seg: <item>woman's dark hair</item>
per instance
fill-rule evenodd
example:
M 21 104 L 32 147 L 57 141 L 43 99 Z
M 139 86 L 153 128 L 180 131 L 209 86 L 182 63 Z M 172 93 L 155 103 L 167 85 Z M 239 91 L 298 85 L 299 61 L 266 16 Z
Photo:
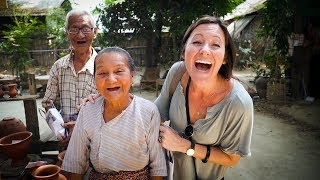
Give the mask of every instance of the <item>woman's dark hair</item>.
M 130 54 L 124 49 L 123 49 L 119 47 L 113 46 L 115 47 L 109 47 L 105 48 L 100 51 L 99 52 L 95 58 L 94 65 L 94 74 L 95 76 L 96 66 L 96 62 L 100 57 L 102 54 L 114 52 L 120 54 L 121 54 L 127 57 L 128 62 L 131 73 L 133 71 L 135 71 L 136 67 L 134 63 L 134 61 Z
M 182 45 L 181 54 L 180 56 L 182 61 L 184 56 L 185 51 L 186 43 L 191 34 L 194 30 L 197 27 L 202 24 L 218 24 L 224 33 L 225 39 L 225 54 L 226 64 L 222 64 L 221 68 L 220 68 L 218 73 L 226 79 L 230 79 L 232 76 L 232 70 L 235 64 L 236 56 L 236 49 L 235 49 L 233 41 L 227 29 L 227 28 L 219 18 L 213 16 L 205 15 L 204 15 L 191 24 L 186 31 L 182 40 Z

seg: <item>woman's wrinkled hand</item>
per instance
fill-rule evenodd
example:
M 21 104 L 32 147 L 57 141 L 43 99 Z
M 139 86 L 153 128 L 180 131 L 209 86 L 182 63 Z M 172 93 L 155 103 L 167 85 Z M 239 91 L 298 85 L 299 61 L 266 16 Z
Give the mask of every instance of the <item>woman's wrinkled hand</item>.
M 89 94 L 87 97 L 81 100 L 81 104 L 77 106 L 77 109 L 79 112 L 81 107 L 86 105 L 88 103 L 94 104 L 96 99 L 101 95 L 99 94 Z
M 160 127 L 159 142 L 161 143 L 162 147 L 170 151 L 176 151 L 180 152 L 185 153 L 186 150 L 188 145 L 189 141 L 183 138 L 174 130 L 170 127 L 164 124 L 161 124 Z

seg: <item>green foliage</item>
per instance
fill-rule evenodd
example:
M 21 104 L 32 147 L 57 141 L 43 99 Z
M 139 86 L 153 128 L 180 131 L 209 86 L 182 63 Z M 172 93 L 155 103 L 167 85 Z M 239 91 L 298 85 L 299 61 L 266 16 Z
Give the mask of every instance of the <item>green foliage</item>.
M 69 43 L 69 42 L 66 36 L 65 29 L 65 19 L 66 15 L 72 8 L 71 3 L 67 0 L 62 3 L 62 4 L 60 8 L 52 8 L 47 10 L 46 21 L 46 29 L 49 41 L 49 44 L 50 48 L 57 49 L 64 49 L 68 47 Z M 59 51 L 59 55 L 62 56 L 66 55 L 69 52 L 65 51 Z
M 150 41 L 147 45 L 150 49 L 149 50 L 156 59 L 160 59 L 161 39 L 162 35 L 161 33 L 163 27 L 168 27 L 169 31 L 168 33 L 170 38 L 174 39 L 173 42 L 177 42 L 177 44 L 173 46 L 180 48 L 180 43 L 184 33 L 193 20 L 205 14 L 221 16 L 230 12 L 239 4 L 244 0 L 222 0 L 208 1 L 202 0 L 198 1 L 184 0 L 164 0 L 162 1 L 138 0 L 114 1 L 106 0 L 106 7 L 97 8 L 96 11 L 100 14 L 99 18 L 103 25 L 104 31 L 105 45 L 121 45 L 128 40 L 128 38 L 143 38 Z M 130 31 L 133 36 L 129 37 L 124 33 Z M 172 51 L 178 52 L 180 49 L 172 49 Z
M 21 71 L 25 71 L 25 68 L 31 64 L 32 60 L 28 51 L 31 49 L 33 37 L 42 32 L 44 32 L 44 26 L 42 22 L 36 17 L 32 17 L 29 11 L 25 10 L 22 10 L 18 7 L 13 7 L 12 15 L 13 24 L 4 24 L 10 30 L 1 32 L 4 36 L 4 41 L 0 45 L 1 51 L 5 52 L 9 55 L 10 61 L 9 65 L 12 70 L 12 75 L 19 75 Z
M 289 44 L 288 43 L 288 37 L 290 37 L 293 32 L 294 17 L 294 13 L 293 0 L 280 0 L 282 1 L 274 0 L 268 0 L 267 2 L 266 0 L 266 4 L 262 9 L 261 13 L 262 23 L 261 21 L 262 28 L 260 32 L 259 33 L 260 36 L 268 37 L 272 37 L 274 40 L 274 45 L 278 52 L 283 55 L 287 55 L 288 51 Z
M 49 44 L 51 48 L 55 48 L 57 49 L 64 48 L 68 43 L 68 38 L 67 40 L 64 26 L 65 28 L 65 21 L 66 11 L 62 8 L 53 8 L 48 10 L 46 18 L 46 26 L 48 37 L 51 43 Z
M 286 56 L 279 54 L 277 50 L 270 50 L 264 55 L 261 62 L 259 63 L 257 63 L 252 66 L 257 76 L 269 77 L 275 79 L 277 79 L 284 78 L 285 74 L 285 70 L 289 67 L 289 64 L 287 60 L 287 56 Z
M 265 56 L 264 60 L 266 67 L 268 71 L 268 75 L 273 78 L 277 79 L 284 78 L 284 73 L 285 69 L 287 66 L 287 57 L 276 52 L 271 52 Z
M 72 10 L 72 6 L 69 0 L 64 0 L 62 4 L 61 5 L 62 10 L 63 9 L 65 14 L 71 10 Z
M 249 67 L 253 64 L 252 55 L 254 55 L 255 54 L 251 47 L 243 47 L 239 46 L 238 56 L 237 59 L 238 59 L 237 62 L 237 68 L 242 69 L 248 68 Z
M 271 77 L 277 79 L 284 77 L 284 73 L 289 65 L 287 56 L 289 47 L 288 38 L 292 35 L 294 26 L 294 14 L 295 16 L 294 8 L 294 4 L 293 0 L 284 0 L 280 1 L 274 0 L 268 0 L 263 8 L 262 7 L 261 14 L 262 21 L 261 24 L 262 28 L 259 32 L 259 37 L 273 38 L 273 45 L 275 49 L 266 53 L 261 62 L 264 63 L 264 66 L 256 65 L 256 72 L 261 73 L 265 76 Z

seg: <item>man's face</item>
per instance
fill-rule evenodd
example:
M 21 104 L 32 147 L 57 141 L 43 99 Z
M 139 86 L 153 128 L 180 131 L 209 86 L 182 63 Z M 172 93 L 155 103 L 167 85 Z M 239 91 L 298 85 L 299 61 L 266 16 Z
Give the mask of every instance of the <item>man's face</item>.
M 97 28 L 93 27 L 93 25 L 90 20 L 90 17 L 86 15 L 74 15 L 69 18 L 69 26 L 67 30 L 67 36 L 72 46 L 75 50 L 84 48 L 88 48 L 91 47 L 93 40 L 96 36 L 97 32 Z

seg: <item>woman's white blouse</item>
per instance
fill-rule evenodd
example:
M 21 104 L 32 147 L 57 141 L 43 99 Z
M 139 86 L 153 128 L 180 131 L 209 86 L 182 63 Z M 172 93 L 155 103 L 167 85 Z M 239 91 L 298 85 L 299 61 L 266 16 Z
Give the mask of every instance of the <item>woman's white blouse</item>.
M 80 110 L 78 119 L 68 146 L 66 154 L 62 165 L 62 169 L 69 172 L 83 174 L 87 171 L 90 160 L 95 170 L 99 172 L 104 173 L 111 171 L 134 171 L 142 169 L 149 164 L 151 176 L 166 176 L 166 164 L 163 149 L 158 141 L 160 121 L 160 115 L 156 106 L 151 102 L 138 96 L 134 96 L 133 100 L 127 108 L 119 115 L 110 121 L 106 123 L 103 118 L 104 101 L 103 97 L 98 98 L 94 104 L 88 104 Z

